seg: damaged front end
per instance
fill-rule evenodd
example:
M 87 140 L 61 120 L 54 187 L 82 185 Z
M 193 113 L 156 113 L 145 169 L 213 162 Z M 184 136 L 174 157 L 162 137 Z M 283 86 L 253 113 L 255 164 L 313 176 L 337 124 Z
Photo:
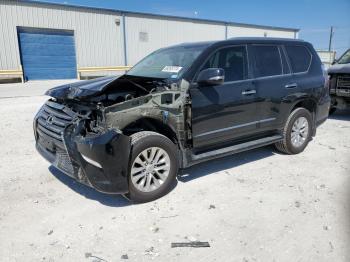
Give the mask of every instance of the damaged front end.
M 45 104 L 39 111 L 34 120 L 34 127 L 36 142 L 36 147 L 40 154 L 62 172 L 87 185 L 91 186 L 99 191 L 107 193 L 126 193 L 128 189 L 127 175 L 130 150 L 130 139 L 117 130 L 100 128 L 97 132 L 93 132 L 86 127 L 91 120 L 91 110 L 84 115 L 65 105 L 49 100 Z
M 188 87 L 188 82 L 183 80 L 180 85 L 173 83 L 168 86 L 146 78 L 133 80 L 113 77 L 97 80 L 82 82 L 78 84 L 66 85 L 52 89 L 47 92 L 52 98 L 45 103 L 34 119 L 34 132 L 36 140 L 36 147 L 40 154 L 58 169 L 82 183 L 90 186 L 101 192 L 123 194 L 128 192 L 128 177 L 129 161 L 131 148 L 130 137 L 133 133 L 145 130 L 157 130 L 173 137 L 181 148 L 189 135 L 186 131 L 185 108 L 187 98 L 185 94 Z M 138 87 L 141 83 L 143 87 Z

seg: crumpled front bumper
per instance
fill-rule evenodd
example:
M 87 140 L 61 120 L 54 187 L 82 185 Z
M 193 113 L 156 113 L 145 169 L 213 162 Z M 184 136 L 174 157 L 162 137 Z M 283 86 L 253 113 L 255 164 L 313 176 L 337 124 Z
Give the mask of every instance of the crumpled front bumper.
M 84 137 L 79 134 L 82 127 L 82 121 L 77 124 L 73 124 L 64 129 L 62 136 L 63 146 L 41 132 L 35 132 L 36 140 L 36 148 L 40 154 L 59 170 L 80 182 L 90 186 L 101 192 L 115 194 L 123 194 L 128 192 L 128 177 L 127 179 L 130 151 L 130 138 L 113 129 L 107 130 L 101 134 L 88 137 Z M 34 119 L 34 129 L 38 128 Z

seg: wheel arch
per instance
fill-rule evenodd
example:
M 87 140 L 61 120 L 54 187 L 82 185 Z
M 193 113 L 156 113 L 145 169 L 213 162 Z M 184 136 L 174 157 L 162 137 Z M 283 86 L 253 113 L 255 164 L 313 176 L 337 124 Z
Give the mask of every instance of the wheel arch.
M 314 99 L 310 98 L 304 98 L 295 102 L 291 108 L 290 113 L 294 111 L 297 107 L 298 108 L 302 107 L 306 109 L 311 113 L 316 113 L 317 103 Z
M 151 131 L 156 132 L 165 136 L 171 140 L 174 144 L 178 145 L 178 136 L 173 127 L 172 126 L 157 119 L 152 118 L 148 117 L 142 117 L 124 127 L 122 130 L 124 134 L 129 135 L 129 136 L 135 133 L 142 131 Z
M 304 108 L 310 112 L 312 117 L 312 136 L 315 136 L 316 134 L 316 116 L 317 104 L 316 100 L 310 97 L 306 97 L 302 99 L 297 100 L 299 101 L 294 102 L 292 106 L 289 114 L 291 114 L 295 109 L 300 108 Z

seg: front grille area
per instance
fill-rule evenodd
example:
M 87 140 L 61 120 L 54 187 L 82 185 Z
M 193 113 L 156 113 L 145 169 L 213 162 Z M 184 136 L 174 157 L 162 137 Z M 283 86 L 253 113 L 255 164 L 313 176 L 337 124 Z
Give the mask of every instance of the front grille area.
M 40 110 L 36 118 L 37 123 L 36 127 L 37 135 L 37 148 L 45 157 L 49 161 L 55 166 L 67 174 L 74 175 L 74 169 L 73 165 L 63 141 L 63 133 L 66 127 L 72 123 L 75 118 L 77 114 L 73 111 L 65 106 L 48 100 Z
M 347 76 L 338 76 L 337 87 L 337 88 L 342 89 L 350 89 L 350 75 L 345 75 Z
M 37 148 L 40 153 L 51 163 L 66 174 L 74 177 L 74 173 L 75 175 L 73 164 L 67 152 L 66 151 L 59 148 L 58 147 L 55 153 L 54 153 L 50 151 L 43 145 L 42 141 L 41 141 L 37 144 Z M 42 140 L 44 138 L 39 138 Z
M 63 137 L 62 139 L 63 130 L 70 124 L 71 124 L 76 114 L 68 108 L 63 105 L 49 101 L 48 100 L 44 106 L 41 109 L 37 117 L 37 131 L 40 137 L 46 140 L 52 140 L 55 145 L 63 149 L 65 148 L 63 144 Z
M 74 173 L 74 168 L 70 158 L 67 152 L 63 150 L 58 149 L 56 153 L 56 160 L 57 162 L 55 164 L 56 166 L 67 174 L 73 175 Z

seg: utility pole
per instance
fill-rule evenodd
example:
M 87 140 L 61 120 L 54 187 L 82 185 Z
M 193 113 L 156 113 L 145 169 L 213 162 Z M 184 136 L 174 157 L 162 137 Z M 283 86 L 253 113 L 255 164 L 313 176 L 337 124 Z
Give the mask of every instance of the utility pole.
M 329 41 L 329 47 L 328 51 L 331 51 L 333 37 L 334 33 L 333 26 L 331 26 L 330 34 Z

